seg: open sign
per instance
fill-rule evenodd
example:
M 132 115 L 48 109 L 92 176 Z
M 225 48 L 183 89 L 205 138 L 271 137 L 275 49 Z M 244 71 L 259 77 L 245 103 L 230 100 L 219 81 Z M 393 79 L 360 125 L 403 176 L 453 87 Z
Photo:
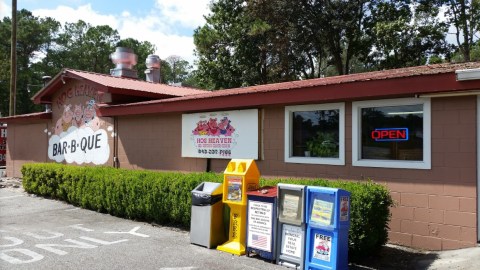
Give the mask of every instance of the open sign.
M 380 129 L 376 129 L 371 132 L 371 138 L 376 141 L 378 142 L 391 141 L 407 141 L 409 138 L 409 132 L 408 128 L 378 128 Z

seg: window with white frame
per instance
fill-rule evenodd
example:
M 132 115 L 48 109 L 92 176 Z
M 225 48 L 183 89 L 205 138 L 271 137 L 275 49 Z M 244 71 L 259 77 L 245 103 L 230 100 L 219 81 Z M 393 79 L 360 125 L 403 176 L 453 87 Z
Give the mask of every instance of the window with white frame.
M 430 99 L 411 98 L 413 99 L 402 99 L 369 101 L 353 102 L 352 107 L 352 162 L 353 166 L 360 166 L 394 168 L 431 169 L 431 139 L 430 132 L 431 128 L 430 113 Z
M 337 103 L 333 104 L 308 105 L 290 106 L 285 107 L 285 162 L 298 163 L 341 165 L 345 165 L 344 152 L 344 129 L 345 107 L 343 103 Z

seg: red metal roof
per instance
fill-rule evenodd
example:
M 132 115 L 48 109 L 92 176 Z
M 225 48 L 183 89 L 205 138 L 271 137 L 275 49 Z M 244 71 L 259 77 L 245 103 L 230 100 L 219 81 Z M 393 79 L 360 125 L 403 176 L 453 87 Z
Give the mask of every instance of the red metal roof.
M 111 76 L 112 75 L 101 74 L 70 69 L 65 69 L 66 72 L 105 86 L 111 88 L 124 89 L 136 91 L 141 91 L 173 96 L 184 96 L 202 93 L 207 92 L 204 90 L 200 90 L 191 88 L 183 87 L 172 86 L 164 84 L 158 83 L 153 83 L 141 80 L 135 79 Z
M 271 84 L 222 90 L 174 98 L 108 106 L 101 106 L 100 114 L 104 116 L 166 112 L 182 112 L 234 108 L 256 107 L 265 105 L 322 102 L 328 102 L 344 100 L 380 98 L 407 96 L 411 96 L 419 94 L 480 89 L 480 81 L 461 82 L 455 81 L 455 70 L 480 68 L 480 63 L 476 62 L 456 64 L 440 64 L 405 68 L 322 78 Z
M 51 112 L 36 112 L 38 113 L 34 113 L 19 115 L 4 117 L 0 118 L 0 122 L 5 123 L 27 123 L 42 122 L 46 120 L 51 120 L 52 116 Z
M 109 75 L 70 69 L 65 69 L 58 74 L 40 91 L 31 99 L 36 103 L 48 103 L 51 96 L 54 93 L 67 81 L 71 79 L 83 80 L 87 80 L 97 85 L 100 90 L 114 94 L 128 95 L 133 96 L 142 96 L 156 99 L 187 96 L 207 92 L 204 90 L 194 89 L 192 88 L 172 86 L 164 84 L 148 82 L 136 79 L 117 77 Z

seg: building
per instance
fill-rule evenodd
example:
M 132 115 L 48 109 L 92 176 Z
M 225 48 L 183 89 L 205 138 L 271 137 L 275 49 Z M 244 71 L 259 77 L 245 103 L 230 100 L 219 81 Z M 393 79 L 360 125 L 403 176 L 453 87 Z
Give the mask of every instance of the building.
M 442 250 L 476 246 L 479 239 L 478 188 L 480 107 L 480 63 L 432 65 L 256 86 L 212 92 L 142 81 L 135 79 L 66 69 L 54 77 L 33 99 L 36 104 L 48 104 L 52 111 L 1 118 L 0 122 L 8 122 L 7 171 L 8 176 L 21 176 L 20 169 L 25 162 L 58 162 L 82 165 L 104 165 L 122 168 L 137 169 L 222 172 L 231 158 L 255 158 L 262 176 L 309 177 L 365 181 L 370 179 L 387 185 L 398 205 L 392 209 L 389 238 L 391 243 L 432 250 Z

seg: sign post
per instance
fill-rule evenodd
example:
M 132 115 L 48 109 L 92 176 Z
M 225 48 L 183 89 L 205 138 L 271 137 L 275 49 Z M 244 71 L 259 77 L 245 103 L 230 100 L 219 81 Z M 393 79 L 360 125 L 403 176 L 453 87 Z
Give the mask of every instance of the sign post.
M 228 164 L 226 170 L 224 171 L 223 194 L 222 201 L 230 207 L 229 240 L 225 243 L 217 247 L 216 249 L 237 255 L 244 255 L 246 250 L 246 223 L 247 191 L 258 189 L 260 174 L 254 160 L 240 159 L 232 159 Z

